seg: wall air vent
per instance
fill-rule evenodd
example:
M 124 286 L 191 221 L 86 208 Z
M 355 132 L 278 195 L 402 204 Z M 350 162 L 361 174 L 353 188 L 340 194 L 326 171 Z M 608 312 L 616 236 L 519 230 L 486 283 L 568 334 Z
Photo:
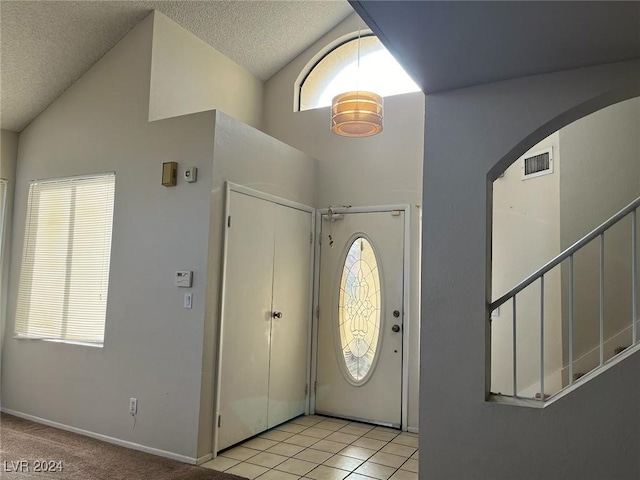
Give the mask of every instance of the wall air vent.
M 553 173 L 553 148 L 549 148 L 528 154 L 522 158 L 522 179 L 524 180 L 541 176 Z

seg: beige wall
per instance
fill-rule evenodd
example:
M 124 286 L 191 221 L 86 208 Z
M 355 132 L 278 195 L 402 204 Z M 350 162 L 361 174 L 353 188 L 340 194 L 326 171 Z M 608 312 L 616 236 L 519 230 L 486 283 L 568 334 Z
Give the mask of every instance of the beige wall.
M 153 43 L 149 103 L 149 120 L 156 120 L 215 109 L 219 110 L 257 128 L 261 127 L 263 82 L 161 13 L 157 11 L 154 14 Z
M 216 112 L 215 139 L 213 162 L 213 182 L 212 186 L 207 299 L 203 360 L 199 442 L 198 455 L 203 456 L 212 451 L 212 440 L 215 422 L 214 388 L 220 306 L 221 278 L 223 255 L 222 247 L 225 228 L 224 206 L 225 202 L 225 182 L 231 182 L 306 205 L 314 207 L 317 201 L 316 170 L 318 165 L 315 159 L 221 112 Z
M 600 110 L 565 127 L 532 148 L 529 153 L 552 145 L 554 149 L 554 174 L 522 181 L 520 159 L 493 183 L 493 299 L 497 298 L 562 251 L 577 241 L 640 195 L 640 100 L 636 98 Z M 631 217 L 607 231 L 605 247 L 605 360 L 613 356 L 615 347 L 631 345 Z M 599 364 L 599 244 L 596 240 L 575 255 L 574 373 L 587 373 Z M 553 393 L 568 382 L 568 349 L 569 265 L 565 262 L 545 276 L 545 351 L 547 393 Z M 518 295 L 518 383 L 520 395 L 531 396 L 539 392 L 539 326 L 540 292 L 537 282 Z M 512 394 L 512 305 L 509 301 L 492 320 L 492 391 Z M 562 169 L 559 160 L 562 151 Z
M 153 25 L 153 16 L 147 17 L 20 134 L 7 325 L 3 355 L 2 408 L 106 436 L 110 439 L 195 463 L 198 435 L 206 289 L 212 168 L 214 116 L 212 112 L 148 123 L 148 107 Z M 104 348 L 41 341 L 19 341 L 12 337 L 24 233 L 29 180 L 111 171 L 116 173 L 112 251 Z M 167 188 L 160 185 L 162 162 L 179 161 L 179 178 L 184 167 L 198 167 L 199 181 L 189 185 L 180 180 L 177 187 Z M 193 310 L 182 309 L 184 290 L 173 285 L 176 270 L 193 270 Z M 128 414 L 129 397 L 138 397 L 137 422 Z
M 0 224 L 0 244 L 2 244 L 2 248 L 0 252 L 0 381 L 2 377 L 2 348 L 5 331 L 8 280 L 9 270 L 9 261 L 11 230 L 13 207 L 13 196 L 18 145 L 18 133 L 6 130 L 1 130 L 0 147 L 0 179 L 7 180 L 7 190 L 6 194 L 4 230 Z
M 29 180 L 110 171 L 116 171 L 116 190 L 109 291 L 104 348 L 96 348 L 40 341 L 20 341 L 6 337 L 2 400 L 4 409 L 138 448 L 193 463 L 204 460 L 212 451 L 214 384 L 221 246 L 222 185 L 228 180 L 314 206 L 316 202 L 316 165 L 314 159 L 228 116 L 233 115 L 252 125 L 260 125 L 262 110 L 262 83 L 161 14 L 153 12 L 22 132 L 19 151 L 12 261 L 8 332 L 13 328 Z M 193 270 L 193 309 L 182 309 L 182 290 L 173 286 L 175 270 Z M 161 164 L 166 161 L 179 161 L 178 187 L 168 188 L 160 186 Z M 184 167 L 198 167 L 198 182 L 189 185 L 181 180 Z M 128 412 L 128 397 L 138 397 L 138 412 L 135 428 Z M 204 112 L 215 107 L 228 112 Z
M 553 174 L 522 180 L 522 158 L 518 160 L 505 171 L 503 176 L 493 182 L 492 283 L 493 300 L 497 299 L 555 256 L 560 252 L 560 181 L 561 173 L 559 133 L 556 132 L 530 149 L 524 156 L 549 147 L 553 148 Z M 536 283 L 523 291 L 517 298 L 517 337 L 518 393 L 523 396 L 534 397 L 540 390 L 540 286 Z M 562 325 L 560 269 L 556 268 L 545 277 L 545 389 L 546 393 L 553 393 L 561 389 L 562 347 Z M 494 314 L 492 321 L 492 381 L 491 390 L 509 395 L 513 393 L 512 367 L 513 355 L 513 320 L 512 303 L 508 302 L 501 307 L 498 315 Z
M 3 129 L 1 130 L 0 147 L 1 151 L 0 156 L 0 178 L 7 179 L 5 180 L 13 179 L 15 175 L 15 171 L 18 143 L 18 138 L 19 134 L 15 132 Z
M 560 184 L 561 246 L 566 248 L 588 233 L 640 195 L 640 98 L 635 98 L 611 106 L 579 120 L 560 130 L 560 141 L 564 164 Z M 631 281 L 631 218 L 628 217 L 605 233 L 605 339 L 615 338 L 605 347 L 605 359 L 613 356 L 615 347 L 631 345 L 632 292 Z M 599 241 L 595 240 L 575 256 L 574 360 L 576 373 L 585 373 L 599 364 L 599 256 Z M 568 267 L 564 266 L 564 291 L 565 311 L 568 311 Z M 568 336 L 568 316 L 563 327 Z M 565 364 L 569 353 L 565 350 Z
M 286 102 L 273 95 L 268 99 L 275 116 L 269 115 L 271 133 L 280 137 L 278 141 L 230 117 L 255 125 L 260 125 L 262 84 L 160 14 L 154 12 L 141 23 L 23 131 L 18 156 L 17 187 L 7 330 L 12 331 L 19 278 L 29 180 L 110 171 L 117 172 L 109 295 L 104 348 L 4 338 L 5 358 L 2 395 L 3 409 L 190 462 L 211 452 L 219 283 L 223 181 L 227 180 L 313 206 L 347 202 L 356 205 L 407 203 L 412 205 L 412 254 L 413 274 L 411 319 L 417 319 L 419 212 L 424 96 L 420 93 L 388 98 L 385 133 L 369 141 L 345 140 L 327 132 L 327 109 L 304 112 L 302 122 L 289 111 L 291 90 L 287 87 Z M 198 166 L 198 182 L 165 189 L 158 182 L 163 161 L 179 161 L 179 179 L 184 167 Z M 417 429 L 417 326 L 413 323 L 411 351 L 410 426 Z M 193 310 L 182 309 L 182 291 L 173 287 L 173 274 L 178 269 L 194 270 Z M 299 73 L 296 65 L 272 83 L 276 90 Z M 128 412 L 128 397 L 139 398 L 136 426 Z M 227 111 L 180 116 L 216 107 Z M 320 166 L 309 153 L 321 153 L 325 163 Z M 216 81 L 222 82 L 217 90 L 209 87 Z
M 340 137 L 330 132 L 330 107 L 294 113 L 294 86 L 300 74 L 319 52 L 347 34 L 357 31 L 358 23 L 352 15 L 292 61 L 266 83 L 263 127 L 265 132 L 318 159 L 318 209 L 334 205 L 368 206 L 372 205 L 411 204 L 411 284 L 409 289 L 411 305 L 408 324 L 408 333 L 410 341 L 409 370 L 409 411 L 408 426 L 415 431 L 418 427 L 419 323 L 420 220 L 421 216 L 419 205 L 421 201 L 424 114 L 425 106 L 422 92 L 394 96 L 385 98 L 385 110 L 384 131 L 377 136 L 359 139 Z

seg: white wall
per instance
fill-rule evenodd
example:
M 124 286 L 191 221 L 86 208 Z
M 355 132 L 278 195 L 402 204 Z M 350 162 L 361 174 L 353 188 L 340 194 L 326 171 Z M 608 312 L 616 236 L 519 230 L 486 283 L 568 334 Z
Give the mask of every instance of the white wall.
M 21 133 L 18 158 L 7 328 L 3 352 L 2 403 L 4 408 L 162 451 L 186 461 L 195 461 L 198 435 L 206 289 L 212 168 L 214 114 L 206 113 L 148 123 L 153 17 L 147 17 Z M 115 203 L 111 263 L 104 349 L 43 341 L 20 341 L 12 338 L 24 232 L 29 180 L 109 171 L 116 171 Z M 197 166 L 200 180 L 194 184 L 179 182 L 177 187 L 167 188 L 160 185 L 162 162 L 179 161 L 179 175 L 185 166 Z M 174 271 L 183 269 L 194 271 L 193 310 L 182 309 L 184 290 L 173 286 Z M 138 397 L 137 423 L 128 413 L 129 397 Z
M 6 130 L 1 130 L 0 147 L 0 178 L 7 181 L 7 190 L 6 194 L 4 230 L 0 224 L 0 242 L 2 245 L 2 251 L 0 254 L 0 382 L 2 378 L 2 347 L 4 338 L 5 330 L 8 279 L 9 271 L 9 260 L 11 228 L 13 207 L 13 196 L 18 145 L 18 133 Z M 2 400 L 0 396 L 0 405 L 2 404 Z
M 533 145 L 567 124 L 605 105 L 640 94 L 640 60 L 492 83 L 428 96 L 425 136 L 423 243 L 420 422 L 420 473 L 424 478 L 453 479 L 539 479 L 628 480 L 638 477 L 640 459 L 631 445 L 640 445 L 640 410 L 640 355 L 630 357 L 545 409 L 520 408 L 486 402 L 490 328 L 485 313 L 491 294 L 488 231 L 491 227 L 491 184 L 496 177 Z
M 154 18 L 149 115 L 149 120 L 156 120 L 215 109 L 221 110 L 255 127 L 260 129 L 262 109 L 263 82 L 161 13 L 156 11 Z
M 560 130 L 560 139 L 565 167 L 562 172 L 560 186 L 561 244 L 565 249 L 605 221 L 640 195 L 640 97 L 611 106 L 579 120 Z M 615 347 L 631 345 L 632 294 L 631 279 L 631 218 L 629 217 L 608 231 L 605 236 L 605 339 L 623 332 L 615 342 L 608 345 L 605 358 L 612 357 Z M 584 373 L 599 364 L 598 346 L 599 342 L 599 242 L 595 241 L 575 257 L 574 359 L 590 354 L 580 362 L 575 373 Z M 565 309 L 568 309 L 568 290 L 564 295 Z M 568 331 L 568 317 L 565 321 L 565 336 Z M 568 266 L 563 276 L 568 283 Z M 565 363 L 569 354 L 565 351 Z
M 220 302 L 223 235 L 225 222 L 225 182 L 231 182 L 283 198 L 314 207 L 317 201 L 316 171 L 317 163 L 315 159 L 269 136 L 218 111 L 216 115 L 211 208 L 207 301 L 202 378 L 202 391 L 200 415 L 200 429 L 198 455 L 202 457 L 212 451 L 212 437 L 214 433 L 214 386 L 219 323 L 220 319 Z
M 411 204 L 411 273 L 409 325 L 410 346 L 409 395 L 409 428 L 416 429 L 418 425 L 419 342 L 418 344 L 420 241 L 420 208 L 416 206 L 421 203 L 424 112 L 424 95 L 420 92 L 385 98 L 384 131 L 377 136 L 359 139 L 340 137 L 330 132 L 330 107 L 294 113 L 294 85 L 301 71 L 324 48 L 346 34 L 356 31 L 358 24 L 354 16 L 350 16 L 271 78 L 265 85 L 265 102 L 263 126 L 265 132 L 318 159 L 318 208 L 325 208 L 331 205 L 347 205 L 358 206 L 396 204 Z
M 553 174 L 522 180 L 522 158 L 515 162 L 493 184 L 492 281 L 492 300 L 497 299 L 555 256 L 560 253 L 560 181 L 561 173 L 559 133 L 555 133 L 529 149 L 525 156 L 549 147 L 553 148 Z M 532 397 L 540 391 L 540 288 L 536 283 L 517 296 L 517 309 L 518 391 L 520 395 Z M 562 322 L 560 269 L 556 268 L 545 277 L 545 393 L 554 393 L 562 387 L 561 377 L 562 361 Z M 492 377 L 491 391 L 511 395 L 513 391 L 512 367 L 513 355 L 513 322 L 512 303 L 508 302 L 501 307 L 499 315 L 492 318 Z

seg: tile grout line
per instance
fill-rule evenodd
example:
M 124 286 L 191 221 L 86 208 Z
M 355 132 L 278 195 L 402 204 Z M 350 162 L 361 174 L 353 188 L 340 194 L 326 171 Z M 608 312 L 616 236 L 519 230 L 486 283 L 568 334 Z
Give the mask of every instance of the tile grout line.
M 395 442 L 392 441 L 403 435 L 410 438 L 415 438 L 413 434 L 406 435 L 406 431 L 398 433 L 378 427 L 371 427 L 363 423 L 340 420 L 336 421 L 332 417 L 302 416 L 260 434 L 249 440 L 233 447 L 229 451 L 241 446 L 258 452 L 243 460 L 238 460 L 231 457 L 221 457 L 237 463 L 221 471 L 226 472 L 243 465 L 267 470 L 252 478 L 258 480 L 272 471 L 289 474 L 302 479 L 311 478 L 305 476 L 321 467 L 338 470 L 346 474 L 342 479 L 347 480 L 366 463 L 393 470 L 387 478 L 392 478 L 399 470 L 417 476 L 417 472 L 401 468 L 411 460 L 419 461 L 412 457 L 419 452 L 419 447 Z M 322 438 L 306 435 L 316 441 L 312 444 L 306 446 L 286 442 L 296 435 L 302 435 L 311 428 L 317 428 L 329 433 Z M 290 473 L 276 468 L 289 460 L 297 460 L 314 465 L 311 469 L 301 476 L 296 473 Z M 272 467 L 250 463 L 249 460 L 263 453 L 270 453 L 286 458 Z M 354 469 L 348 469 L 331 466 L 324 463 L 338 455 L 351 458 L 360 462 Z M 380 464 L 370 460 L 379 453 L 394 456 L 403 460 L 398 467 Z M 299 458 L 297 456 L 308 450 L 312 450 L 330 455 L 327 459 L 320 463 Z M 366 459 L 359 458 L 340 454 L 348 447 L 361 448 L 375 452 Z M 328 452 L 312 448 L 318 443 L 324 440 L 330 441 L 344 445 L 340 450 Z M 266 451 L 282 444 L 303 448 L 292 455 L 278 454 Z M 406 456 L 381 451 L 391 444 L 414 450 L 412 454 Z M 267 440 L 275 443 L 263 450 L 243 446 L 257 439 Z M 326 440 L 335 433 L 341 433 L 357 437 L 353 441 L 347 444 L 336 440 Z M 381 440 L 365 435 L 377 429 L 382 432 L 394 433 L 390 440 Z M 283 440 L 274 440 L 259 436 L 276 430 L 290 435 Z M 378 448 L 361 447 L 353 444 L 363 438 L 384 444 Z M 362 429 L 369 429 L 360 434 L 356 433 L 340 432 L 345 428 L 352 426 L 358 429 L 362 424 Z M 304 428 L 296 433 L 277 429 L 289 425 L 294 425 Z M 317 426 L 324 422 L 334 423 L 339 428 L 331 430 Z M 303 419 L 317 420 L 314 424 L 306 420 L 302 423 L 295 422 Z M 358 475 L 375 480 L 375 478 L 358 473 Z

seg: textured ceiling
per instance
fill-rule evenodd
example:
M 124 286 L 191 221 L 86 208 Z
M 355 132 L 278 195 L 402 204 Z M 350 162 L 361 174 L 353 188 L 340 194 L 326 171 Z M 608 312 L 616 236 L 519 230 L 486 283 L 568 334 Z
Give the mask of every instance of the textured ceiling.
M 426 93 L 431 93 L 532 75 L 640 58 L 640 2 L 596 1 L 520 1 L 468 2 L 411 1 L 405 2 L 352 0 L 351 4 Z
M 113 1 L 98 0 L 73 1 L 0 1 L 0 84 L 1 128 L 20 131 L 87 70 L 153 9 L 157 9 L 263 80 L 267 79 L 354 11 L 345 0 L 318 1 L 314 0 L 282 1 L 267 0 L 205 1 Z

